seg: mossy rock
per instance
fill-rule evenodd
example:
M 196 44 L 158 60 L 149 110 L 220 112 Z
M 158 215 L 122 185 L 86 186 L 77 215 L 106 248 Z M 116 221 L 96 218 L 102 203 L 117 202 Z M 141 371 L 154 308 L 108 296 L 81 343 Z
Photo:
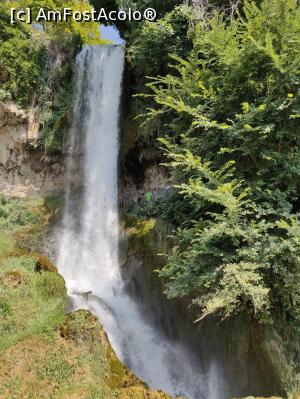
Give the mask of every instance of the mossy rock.
M 157 223 L 158 222 L 154 219 L 151 219 L 147 220 L 137 220 L 135 225 L 128 228 L 128 234 L 135 237 L 139 238 L 144 237 L 149 235 L 155 227 Z
M 37 257 L 37 259 L 35 263 L 35 271 L 38 272 L 42 272 L 44 271 L 49 272 L 58 273 L 58 271 L 57 267 L 53 264 L 49 258 L 44 255 L 40 254 L 38 254 Z
M 63 208 L 65 200 L 64 198 L 64 194 L 62 193 L 56 193 L 47 196 L 44 201 L 45 207 L 46 208 L 48 212 L 52 217 L 57 215 Z
M 65 316 L 64 322 L 60 325 L 58 330 L 61 337 L 67 340 L 71 340 L 77 342 L 84 340 L 88 337 L 93 340 L 99 340 L 99 335 L 101 332 L 100 326 L 96 317 L 92 315 L 89 311 L 85 310 L 79 310 L 75 312 L 70 313 Z
M 21 284 L 23 280 L 22 277 L 21 273 L 17 271 L 9 271 L 0 276 L 0 280 L 3 285 L 8 288 L 18 288 Z
M 106 333 L 101 329 L 101 343 L 105 350 L 105 356 L 107 360 L 109 367 L 108 375 L 107 380 L 107 384 L 112 388 L 125 388 L 134 386 L 146 389 L 147 385 L 133 374 L 117 357 L 110 343 Z
M 148 386 L 131 372 L 117 357 L 110 343 L 106 333 L 100 325 L 97 318 L 88 311 L 84 310 L 71 313 L 65 316 L 64 322 L 58 327 L 59 335 L 66 341 L 75 342 L 79 347 L 84 342 L 91 341 L 101 349 L 106 366 L 106 370 L 103 376 L 103 381 L 109 389 L 118 393 L 117 399 L 144 399 L 169 399 L 170 397 L 160 393 L 148 390 Z

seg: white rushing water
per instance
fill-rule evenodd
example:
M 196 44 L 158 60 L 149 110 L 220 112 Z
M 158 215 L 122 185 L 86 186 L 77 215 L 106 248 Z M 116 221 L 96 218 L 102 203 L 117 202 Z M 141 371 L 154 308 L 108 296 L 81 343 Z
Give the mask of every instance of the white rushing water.
M 74 118 L 70 136 L 69 156 L 67 166 L 67 196 L 62 229 L 58 238 L 58 266 L 66 281 L 69 294 L 77 308 L 87 308 L 97 315 L 107 332 L 114 348 L 119 357 L 127 363 L 137 375 L 147 382 L 152 388 L 161 389 L 173 395 L 185 395 L 194 399 L 222 399 L 218 367 L 212 366 L 209 375 L 202 375 L 192 362 L 190 354 L 179 344 L 170 341 L 152 325 L 145 321 L 139 306 L 125 291 L 119 270 L 118 249 L 118 221 L 117 180 L 119 107 L 124 57 L 123 47 L 113 46 L 98 47 L 90 46 L 84 48 L 78 56 L 76 65 Z M 83 151 L 84 187 L 82 193 L 75 194 L 73 188 L 80 167 L 82 147 Z M 88 299 L 84 299 L 79 293 L 92 291 Z

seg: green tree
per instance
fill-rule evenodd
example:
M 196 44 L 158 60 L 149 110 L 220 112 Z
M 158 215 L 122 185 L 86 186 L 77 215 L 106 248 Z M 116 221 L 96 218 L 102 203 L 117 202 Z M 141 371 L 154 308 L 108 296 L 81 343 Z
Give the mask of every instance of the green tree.
M 161 277 L 166 279 L 166 293 L 169 298 L 187 297 L 201 309 L 199 320 L 214 313 L 223 318 L 245 310 L 265 322 L 271 322 L 273 314 L 279 314 L 288 320 L 292 320 L 295 327 L 299 328 L 300 316 L 299 310 L 300 264 L 300 243 L 299 234 L 300 224 L 298 218 L 287 214 L 276 220 L 272 217 L 273 209 L 268 212 L 251 200 L 251 190 L 241 181 L 235 179 L 235 162 L 229 162 L 216 170 L 212 170 L 212 163 L 204 161 L 189 150 L 178 144 L 172 144 L 167 140 L 162 140 L 173 180 L 178 182 L 175 186 L 180 196 L 194 209 L 193 216 L 199 215 L 189 221 L 185 220 L 178 228 L 174 235 L 175 245 L 166 265 L 160 273 Z
M 75 53 L 84 44 L 103 44 L 108 43 L 100 39 L 99 27 L 99 23 L 77 23 L 73 21 L 68 23 L 43 23 L 43 32 L 37 30 L 34 25 L 30 25 L 19 23 L 15 25 L 10 25 L 10 7 L 21 9 L 27 7 L 32 8 L 34 16 L 38 9 L 42 7 L 48 10 L 61 10 L 65 7 L 81 10 L 91 10 L 90 4 L 85 0 L 32 0 L 26 1 L 22 0 L 12 1 L 5 0 L 0 6 L 0 100 L 12 99 L 24 106 L 28 105 L 34 101 L 34 95 L 43 84 L 45 79 L 43 72 L 45 59 L 48 52 L 47 47 L 50 41 L 55 49 L 68 54 L 68 58 L 73 58 Z
M 181 204 L 186 211 L 181 220 L 174 220 L 178 228 L 175 238 L 176 246 L 161 274 L 166 280 L 166 291 L 169 297 L 186 297 L 201 308 L 200 318 L 215 313 L 225 317 L 246 309 L 261 320 L 271 320 L 274 314 L 279 314 L 299 329 L 298 303 L 300 260 L 298 232 L 300 227 L 298 219 L 300 190 L 299 118 L 300 114 L 299 76 L 300 58 L 300 8 L 295 0 L 265 0 L 259 5 L 252 1 L 245 1 L 243 9 L 235 18 L 229 18 L 223 13 L 217 12 L 196 24 L 193 34 L 193 46 L 187 57 L 172 56 L 173 72 L 163 76 L 154 77 L 148 85 L 155 105 L 149 107 L 147 115 L 149 126 L 163 120 L 163 148 L 177 193 L 171 199 Z
M 91 6 L 87 0 L 20 0 L 10 1 L 6 0 L 0 4 L 0 101 L 12 100 L 25 108 L 31 106 L 38 107 L 41 128 L 42 132 L 40 142 L 47 152 L 54 152 L 61 151 L 68 126 L 68 115 L 72 101 L 72 89 L 71 85 L 75 57 L 77 53 L 84 44 L 107 44 L 108 42 L 100 38 L 99 24 L 95 22 L 84 22 L 78 23 L 72 20 L 60 23 L 42 22 L 40 27 L 19 23 L 10 25 L 10 7 L 21 9 L 27 7 L 33 8 L 33 18 L 41 7 L 47 10 L 61 11 L 65 7 L 77 10 L 92 10 Z

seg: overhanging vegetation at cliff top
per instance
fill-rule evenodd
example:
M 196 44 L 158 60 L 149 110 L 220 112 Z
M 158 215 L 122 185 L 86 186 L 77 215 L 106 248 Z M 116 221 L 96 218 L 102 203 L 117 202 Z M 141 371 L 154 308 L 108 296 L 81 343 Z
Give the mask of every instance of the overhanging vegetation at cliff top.
M 71 21 L 61 24 L 42 22 L 38 25 L 30 25 L 18 23 L 12 26 L 10 22 L 10 11 L 11 7 L 18 9 L 30 7 L 34 17 L 40 8 L 47 10 L 60 10 L 66 7 L 72 7 L 81 10 L 92 10 L 91 6 L 88 1 L 64 0 L 54 1 L 37 0 L 27 1 L 17 0 L 19 1 L 3 1 L 0 6 L 0 101 L 14 101 L 23 107 L 33 107 L 38 110 L 41 135 L 39 144 L 50 152 L 61 151 L 68 127 L 68 116 L 72 102 L 72 79 L 75 56 L 83 44 L 107 44 L 111 42 L 101 39 L 98 22 L 81 22 Z

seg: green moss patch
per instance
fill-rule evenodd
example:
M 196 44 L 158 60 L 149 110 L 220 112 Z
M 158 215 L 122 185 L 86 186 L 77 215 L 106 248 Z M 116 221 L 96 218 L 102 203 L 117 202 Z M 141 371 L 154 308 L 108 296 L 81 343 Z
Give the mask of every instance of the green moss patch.
M 46 271 L 51 272 L 58 273 L 58 270 L 55 265 L 51 262 L 49 258 L 41 254 L 36 254 L 37 258 L 35 264 L 35 271 L 38 272 Z

